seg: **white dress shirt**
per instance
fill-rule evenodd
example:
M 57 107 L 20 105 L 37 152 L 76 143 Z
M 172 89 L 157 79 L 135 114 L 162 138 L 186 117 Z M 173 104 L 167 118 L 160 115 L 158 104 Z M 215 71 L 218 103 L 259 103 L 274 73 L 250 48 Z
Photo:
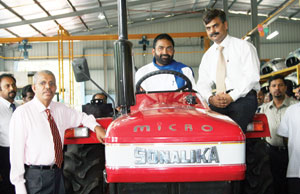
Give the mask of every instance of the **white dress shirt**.
M 150 77 L 143 82 L 142 81 L 141 87 L 146 91 L 169 91 L 178 89 L 177 82 L 176 84 L 175 76 L 171 74 L 161 74 Z M 135 75 L 135 81 L 136 83 L 145 75 L 151 72 L 159 70 L 152 62 L 144 66 L 139 69 L 138 70 Z M 189 68 L 188 66 L 181 69 L 184 75 L 188 77 L 192 84 L 193 89 L 197 88 L 196 87 L 196 86 L 193 73 L 190 67 Z
M 300 127 L 300 121 L 299 117 L 300 113 L 300 103 L 296 103 L 298 104 L 291 105 L 286 111 L 281 121 L 281 123 L 278 129 L 278 135 L 289 138 L 288 139 L 288 146 L 289 160 L 287 172 L 287 177 L 294 178 L 300 178 L 300 130 L 299 125 Z
M 257 91 L 260 89 L 259 80 L 260 80 L 260 76 L 259 72 L 260 64 L 255 47 L 250 43 L 246 41 L 227 35 L 220 45 L 224 47 L 223 52 L 226 64 L 226 76 L 225 80 L 226 90 L 234 89 L 229 94 L 234 101 L 241 97 L 247 96 L 247 93 L 253 89 Z M 217 49 L 219 45 L 215 43 L 204 53 L 199 69 L 199 78 L 197 83 L 197 87 L 198 91 L 206 100 L 208 103 L 208 99 L 212 94 L 212 87 L 215 82 L 216 84 L 216 73 L 217 63 L 219 52 Z
M 13 111 L 11 107 L 10 108 L 11 103 L 2 97 L 0 97 L 0 134 L 0 146 L 5 147 L 9 147 L 9 124 Z M 18 104 L 14 102 L 15 105 L 18 106 Z
M 11 170 L 10 177 L 11 181 L 15 186 L 16 190 L 16 194 L 26 194 L 24 174 L 25 171 L 24 164 L 31 165 L 53 165 L 55 162 L 55 154 L 52 134 L 45 110 L 46 108 L 35 96 L 34 99 L 27 103 L 18 107 L 12 116 L 10 124 L 10 143 L 11 141 L 10 150 Z M 61 139 L 63 144 L 65 130 L 69 128 L 76 127 L 82 124 L 90 129 L 94 130 L 95 126 L 99 125 L 93 116 L 82 113 L 68 107 L 61 103 L 55 102 L 51 102 L 48 108 L 49 108 L 58 128 Z

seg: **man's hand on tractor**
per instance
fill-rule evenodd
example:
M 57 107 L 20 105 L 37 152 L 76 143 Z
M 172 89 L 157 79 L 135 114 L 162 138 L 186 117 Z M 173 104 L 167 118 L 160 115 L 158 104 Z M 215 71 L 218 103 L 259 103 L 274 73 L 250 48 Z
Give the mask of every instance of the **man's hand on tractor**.
M 104 143 L 105 136 L 106 132 L 106 130 L 100 126 L 96 126 L 95 129 L 97 139 L 102 143 Z

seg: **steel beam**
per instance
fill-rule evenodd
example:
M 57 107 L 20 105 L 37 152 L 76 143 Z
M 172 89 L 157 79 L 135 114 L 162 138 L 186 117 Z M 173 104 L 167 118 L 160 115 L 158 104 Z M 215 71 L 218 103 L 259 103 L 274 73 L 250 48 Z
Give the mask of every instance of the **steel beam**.
M 237 0 L 233 0 L 232 2 L 228 7 L 228 9 L 232 9 L 231 8 Z
M 283 11 L 296 1 L 297 0 L 291 0 L 288 2 L 279 9 L 273 14 L 267 18 L 267 19 L 260 23 L 262 25 L 269 25 L 277 19 L 278 19 L 280 13 Z M 256 30 L 257 32 L 258 27 L 257 26 L 251 30 L 243 37 L 241 38 L 243 39 L 247 37 L 247 36 L 251 36 Z
M 280 8 L 286 4 L 289 0 L 285 0 L 284 2 L 275 9 L 271 11 L 268 15 L 269 16 L 273 14 Z
M 9 43 L 20 42 L 25 39 L 29 42 L 47 42 L 58 41 L 60 37 L 20 37 L 16 38 L 0 38 L 0 43 Z M 64 41 L 75 40 L 118 40 L 118 35 L 114 34 L 110 34 L 112 35 L 99 35 L 79 36 L 64 36 L 63 39 Z M 174 38 L 198 37 L 205 37 L 207 36 L 206 32 L 188 32 L 184 33 L 170 33 L 168 34 Z M 139 40 L 143 38 L 141 37 L 147 35 L 147 39 L 153 39 L 158 35 L 161 33 L 155 33 L 153 34 L 130 34 L 128 35 L 128 39 L 134 39 Z
M 63 14 L 52 16 L 43 17 L 34 19 L 21 21 L 17 22 L 14 22 L 3 24 L 0 25 L 0 29 L 3 28 L 7 28 L 12 27 L 29 24 L 47 21 L 53 20 L 70 17 L 79 16 L 86 14 L 92 13 L 99 12 L 99 7 L 94 8 L 85 10 L 81 10 L 76 12 L 66 13 L 68 14 Z M 138 1 L 130 2 L 129 1 L 127 6 L 134 6 L 143 4 L 147 3 L 163 1 L 161 0 L 140 0 Z M 105 11 L 110 10 L 116 10 L 117 8 L 117 4 L 112 5 L 104 6 L 102 7 Z
M 252 28 L 253 28 L 257 27 L 258 23 L 258 7 L 257 0 L 251 0 L 251 20 Z M 252 40 L 254 45 L 256 48 L 258 55 L 259 59 L 260 57 L 260 38 L 257 30 L 256 32 L 254 32 L 251 36 L 251 40 Z

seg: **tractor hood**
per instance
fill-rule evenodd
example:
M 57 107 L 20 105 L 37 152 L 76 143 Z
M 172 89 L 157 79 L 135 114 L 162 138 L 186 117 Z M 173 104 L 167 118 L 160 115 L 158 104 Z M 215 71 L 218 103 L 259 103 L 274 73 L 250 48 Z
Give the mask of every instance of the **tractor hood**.
M 212 112 L 205 108 L 195 93 L 182 92 L 182 93 L 171 92 L 164 93 L 140 94 L 136 96 L 137 102 L 135 106 L 131 108 L 131 113 L 120 117 L 112 122 L 108 128 L 105 144 L 106 169 L 108 182 L 191 182 L 208 181 L 241 180 L 244 178 L 245 170 L 245 136 L 241 129 L 232 121 L 228 117 Z
M 108 129 L 106 143 L 158 143 L 191 142 L 205 142 L 228 141 L 245 141 L 245 136 L 239 126 L 228 117 L 214 112 L 204 108 L 199 99 L 197 98 L 197 104 L 193 105 L 189 105 L 186 101 L 187 96 L 192 95 L 189 93 L 174 93 L 163 93 L 143 94 L 137 95 L 137 105 L 131 108 L 131 114 L 125 115 L 122 116 L 112 122 Z

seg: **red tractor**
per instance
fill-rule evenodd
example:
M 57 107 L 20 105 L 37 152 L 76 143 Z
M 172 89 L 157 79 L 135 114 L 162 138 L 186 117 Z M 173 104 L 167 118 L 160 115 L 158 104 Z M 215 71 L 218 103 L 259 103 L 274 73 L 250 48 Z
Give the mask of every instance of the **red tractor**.
M 97 120 L 101 125 L 107 128 L 107 135 L 105 141 L 104 192 L 112 194 L 161 194 L 253 194 L 263 194 L 272 193 L 270 186 L 272 180 L 268 165 L 268 160 L 265 143 L 262 138 L 270 135 L 266 117 L 263 113 L 255 115 L 253 121 L 248 127 L 248 131 L 245 135 L 240 127 L 228 117 L 211 111 L 205 107 L 197 93 L 192 89 L 192 85 L 188 78 L 182 74 L 172 71 L 159 71 L 146 74 L 135 86 L 134 81 L 131 44 L 127 39 L 126 0 L 118 0 L 119 16 L 119 40 L 115 44 L 116 101 L 120 110 L 118 115 L 113 118 L 103 118 Z M 102 167 L 97 167 L 100 163 L 104 164 L 103 146 L 99 145 L 94 133 L 89 134 L 87 129 L 83 128 L 71 129 L 66 132 L 65 144 L 73 144 L 73 147 L 69 145 L 66 152 L 65 161 L 66 189 L 71 193 L 97 193 L 94 189 L 102 184 Z M 138 92 L 141 83 L 146 79 L 157 74 L 173 74 L 180 77 L 186 81 L 186 86 L 175 91 Z M 73 65 L 77 81 L 91 80 L 89 76 L 87 65 L 85 59 L 75 59 Z

